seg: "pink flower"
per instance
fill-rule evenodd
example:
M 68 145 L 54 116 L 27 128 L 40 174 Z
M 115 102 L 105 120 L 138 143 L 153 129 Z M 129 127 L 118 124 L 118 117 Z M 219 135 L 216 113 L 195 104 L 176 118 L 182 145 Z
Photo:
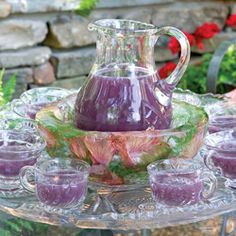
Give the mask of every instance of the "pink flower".
M 99 135 L 93 134 L 95 135 L 89 135 L 84 138 L 84 142 L 87 148 L 91 155 L 93 164 L 102 164 L 107 166 L 110 162 L 112 159 L 114 155 L 116 150 L 113 148 L 111 140 L 109 135 Z

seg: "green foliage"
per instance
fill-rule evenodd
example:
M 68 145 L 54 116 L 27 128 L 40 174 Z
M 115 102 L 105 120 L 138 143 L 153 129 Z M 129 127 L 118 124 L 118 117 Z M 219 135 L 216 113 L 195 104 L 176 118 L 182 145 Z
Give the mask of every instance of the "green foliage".
M 92 10 L 96 7 L 96 2 L 97 4 L 98 0 L 82 0 L 79 6 L 76 10 L 77 14 L 78 14 L 85 17 L 89 15 Z
M 180 136 L 176 135 L 171 135 L 169 139 L 169 143 L 174 143 L 173 147 L 172 148 L 172 156 L 179 156 L 183 151 L 184 150 L 188 149 L 188 146 L 191 142 L 198 131 L 196 124 L 200 125 L 201 124 L 206 124 L 208 119 L 208 117 L 206 113 L 203 108 L 197 108 L 192 106 L 187 103 L 183 102 L 182 103 L 178 102 L 179 103 L 175 103 L 175 105 L 176 109 L 173 110 L 174 124 L 177 128 L 182 122 L 182 124 L 176 131 L 184 132 Z M 185 107 L 185 109 L 182 108 Z
M 226 55 L 225 55 L 224 59 L 221 64 L 220 72 L 219 73 L 219 77 L 217 83 L 217 88 L 220 93 L 222 93 L 227 92 L 228 88 L 236 87 L 236 46 L 234 45 L 232 45 L 228 50 Z
M 75 138 L 76 137 L 82 136 L 86 133 L 83 131 L 75 128 L 74 125 L 72 118 L 71 116 L 71 120 L 68 120 L 68 122 L 64 122 L 64 121 L 59 119 L 55 116 L 53 112 L 49 111 L 50 112 L 45 111 L 45 113 L 41 116 L 39 120 L 37 120 L 39 124 L 40 124 L 48 129 L 55 137 L 61 138 L 64 140 L 67 139 Z
M 0 73 L 0 106 L 2 106 L 9 102 L 10 101 L 15 90 L 16 82 L 16 74 L 15 72 L 12 76 L 11 74 L 10 80 L 9 78 L 3 85 L 3 78 L 5 71 L 5 69 L 2 69 Z
M 118 176 L 125 177 L 125 176 L 130 174 L 134 172 L 135 171 L 131 168 L 128 168 L 124 166 L 122 162 L 119 160 L 112 160 L 109 165 L 108 167 L 110 171 L 116 173 Z
M 2 81 L 4 73 L 5 70 L 3 68 L 2 71 L 0 73 L 0 106 L 4 105 L 5 103 L 4 97 L 3 86 L 3 81 Z
M 6 82 L 3 87 L 3 93 L 5 102 L 9 102 L 10 101 L 15 90 L 16 84 L 16 73 L 12 74 L 14 75 L 11 75 L 10 79 L 6 81 Z
M 32 222 L 18 218 L 13 218 L 15 219 L 10 219 L 1 221 L 0 224 L 1 224 L 0 233 L 1 236 L 15 236 L 30 235 L 45 236 L 48 230 L 49 225 L 38 223 Z
M 179 87 L 183 89 L 188 89 L 194 92 L 199 93 L 206 93 L 207 89 L 206 90 L 207 73 L 210 61 L 212 57 L 212 54 L 205 54 L 204 56 L 203 54 L 202 62 L 196 65 L 190 65 L 186 71 L 178 86 Z M 231 90 L 235 87 L 236 87 L 236 49 L 235 45 L 232 45 L 227 52 L 222 61 L 217 82 L 217 92 L 220 93 L 225 93 Z

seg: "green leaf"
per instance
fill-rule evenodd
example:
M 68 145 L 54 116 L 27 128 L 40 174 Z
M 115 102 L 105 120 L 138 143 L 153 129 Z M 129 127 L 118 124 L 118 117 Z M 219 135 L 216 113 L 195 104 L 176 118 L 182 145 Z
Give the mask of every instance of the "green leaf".
M 121 161 L 119 160 L 112 160 L 109 165 L 108 168 L 111 172 L 113 172 L 118 175 L 118 176 L 123 177 L 130 174 L 134 172 L 134 169 L 132 168 L 125 167 Z
M 5 71 L 4 67 L 0 72 L 0 106 L 3 106 L 5 103 L 3 89 L 3 76 L 5 72 Z
M 76 9 L 76 13 L 80 15 L 85 17 L 89 15 L 92 10 L 96 7 L 96 2 L 97 4 L 98 0 L 82 0 L 80 3 L 79 7 Z
M 16 84 L 16 74 L 15 72 L 12 76 L 11 74 L 10 80 L 9 78 L 3 86 L 3 94 L 5 102 L 9 102 L 10 101 L 15 90 Z
M 32 225 L 35 223 L 33 223 L 25 220 L 19 219 L 18 218 L 18 222 L 20 226 L 24 229 L 28 230 L 29 231 L 33 231 L 34 230 Z
M 210 61 L 213 55 L 208 53 L 202 56 L 202 61 L 196 65 L 190 65 L 187 69 L 178 86 L 183 89 L 188 89 L 194 92 L 199 93 L 206 93 L 206 88 L 207 74 L 209 66 Z M 236 46 L 232 44 L 229 48 L 221 63 L 217 82 L 216 80 L 217 88 L 217 93 L 225 93 L 231 90 L 236 87 Z
M 7 230 L 0 228 L 0 235 L 3 236 L 12 236 L 13 234 L 8 230 Z
M 66 139 L 82 136 L 86 133 L 85 132 L 81 130 L 75 128 L 73 123 L 72 122 L 64 122 L 56 118 L 53 112 L 45 112 L 38 122 L 40 124 L 47 128 L 50 131 L 56 136 L 58 137 L 60 136 Z M 36 118 L 37 120 L 37 117 Z
M 13 231 L 20 233 L 22 231 L 22 227 L 16 222 L 15 222 L 8 220 L 9 221 L 5 221 L 4 224 L 6 224 L 12 232 Z

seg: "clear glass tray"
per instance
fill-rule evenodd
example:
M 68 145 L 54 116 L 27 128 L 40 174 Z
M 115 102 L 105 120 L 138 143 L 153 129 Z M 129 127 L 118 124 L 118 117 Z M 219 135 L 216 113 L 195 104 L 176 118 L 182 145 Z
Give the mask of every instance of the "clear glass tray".
M 38 222 L 56 225 L 62 225 L 72 227 L 102 229 L 125 230 L 136 230 L 145 228 L 148 229 L 191 223 L 208 219 L 236 209 L 236 191 L 231 190 L 224 187 L 223 179 L 218 176 L 218 186 L 215 195 L 206 202 L 202 202 L 195 205 L 182 207 L 167 207 L 157 208 L 155 203 L 152 198 L 151 193 L 149 188 L 142 188 L 126 191 L 103 193 L 98 194 L 98 192 L 90 191 L 82 208 L 70 210 L 53 210 L 46 207 L 37 200 L 35 196 L 30 194 L 22 197 L 13 198 L 3 197 L 0 198 L 0 210 L 12 215 Z
M 135 186 L 135 188 L 119 189 L 96 188 L 92 182 L 90 185 L 91 189 L 85 201 L 84 205 L 80 208 L 66 211 L 62 210 L 53 210 L 44 206 L 38 201 L 34 195 L 28 193 L 20 188 L 19 190 L 12 193 L 8 192 L 0 192 L 0 210 L 12 215 L 34 221 L 55 225 L 64 225 L 70 227 L 123 230 L 131 230 L 159 228 L 184 224 L 205 220 L 224 213 L 232 211 L 236 209 L 236 191 L 224 187 L 224 179 L 218 176 L 218 186 L 215 194 L 208 202 L 204 202 L 191 206 L 173 208 L 169 207 L 157 208 L 155 203 L 152 198 L 150 189 L 145 186 Z M 210 94 L 202 96 L 197 95 L 188 91 L 176 90 L 174 96 L 176 99 L 186 101 L 192 105 L 205 107 L 210 116 L 212 111 L 221 110 L 223 105 L 229 104 L 224 98 L 216 96 Z M 197 155 L 195 158 L 202 162 L 201 156 Z M 3 124 L 8 127 L 8 124 L 4 123 Z M 28 121 L 26 126 L 28 129 Z

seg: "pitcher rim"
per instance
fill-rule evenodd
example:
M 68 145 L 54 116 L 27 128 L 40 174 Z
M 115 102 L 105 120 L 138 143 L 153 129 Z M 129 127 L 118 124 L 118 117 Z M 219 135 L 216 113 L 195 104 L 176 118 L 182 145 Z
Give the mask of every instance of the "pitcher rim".
M 134 20 L 122 19 L 101 19 L 93 22 L 88 25 L 88 29 L 92 31 L 95 29 L 102 30 L 105 32 L 123 33 L 124 34 L 155 34 L 157 31 L 158 30 L 156 26 L 152 24 Z M 104 23 L 109 21 L 112 22 L 129 22 L 135 24 L 144 26 L 142 27 L 144 28 L 139 28 L 133 29 L 117 27 L 106 26 Z

